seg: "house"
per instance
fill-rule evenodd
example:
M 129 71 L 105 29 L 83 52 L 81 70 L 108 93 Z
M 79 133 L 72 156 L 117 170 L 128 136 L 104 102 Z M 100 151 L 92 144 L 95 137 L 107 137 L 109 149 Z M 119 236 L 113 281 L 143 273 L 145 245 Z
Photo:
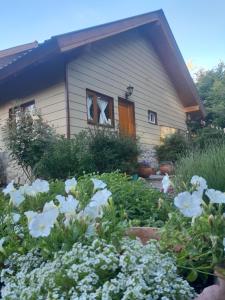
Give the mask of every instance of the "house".
M 194 84 L 169 26 L 162 10 L 152 12 L 97 26 L 52 37 L 41 44 L 35 42 L 0 51 L 0 122 L 3 123 L 8 117 L 10 109 L 21 104 L 28 109 L 34 106 L 40 110 L 44 118 L 55 127 L 58 133 L 65 135 L 69 138 L 83 129 L 97 125 L 105 126 L 117 129 L 126 134 L 139 136 L 145 158 L 150 160 L 153 155 L 153 147 L 160 143 L 160 136 L 179 130 L 186 131 L 186 115 L 205 115 L 204 108 L 199 98 Z

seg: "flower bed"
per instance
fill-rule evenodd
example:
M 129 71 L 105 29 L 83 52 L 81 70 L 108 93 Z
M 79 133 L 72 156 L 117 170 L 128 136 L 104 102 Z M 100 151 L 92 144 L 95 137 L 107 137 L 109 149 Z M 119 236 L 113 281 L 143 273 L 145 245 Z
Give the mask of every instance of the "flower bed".
M 1 275 L 1 280 L 4 286 L 2 290 L 2 298 L 6 300 L 23 299 L 31 300 L 36 299 L 136 299 L 191 299 L 195 298 L 195 292 L 184 279 L 177 274 L 177 269 L 173 255 L 161 252 L 157 242 L 150 243 L 144 246 L 138 241 L 123 237 L 128 224 L 126 220 L 118 213 L 112 200 L 113 195 L 105 182 L 95 177 L 87 177 L 77 182 L 75 178 L 69 179 L 64 182 L 58 181 L 50 183 L 39 179 L 35 180 L 31 185 L 15 186 L 12 181 L 4 190 L 0 200 L 1 207 L 0 216 L 1 224 L 0 228 L 1 236 L 0 259 L 2 268 Z

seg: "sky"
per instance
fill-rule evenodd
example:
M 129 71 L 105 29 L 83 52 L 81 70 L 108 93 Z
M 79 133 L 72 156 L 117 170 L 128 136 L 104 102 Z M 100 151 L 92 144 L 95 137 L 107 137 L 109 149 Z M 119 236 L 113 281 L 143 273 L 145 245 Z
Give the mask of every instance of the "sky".
M 182 54 L 187 64 L 192 67 L 192 72 L 201 68 L 208 69 L 213 68 L 220 60 L 225 61 L 225 0 L 110 0 L 7 0 L 0 0 L 0 50 L 36 40 L 41 42 L 55 35 L 88 27 L 124 18 L 148 12 L 159 9 L 163 9 Z

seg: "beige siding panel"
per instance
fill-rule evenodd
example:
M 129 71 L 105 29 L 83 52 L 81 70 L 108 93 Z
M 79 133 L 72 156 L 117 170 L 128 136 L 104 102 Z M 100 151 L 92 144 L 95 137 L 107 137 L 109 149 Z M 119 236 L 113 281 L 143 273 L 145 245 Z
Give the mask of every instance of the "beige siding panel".
M 130 99 L 135 105 L 136 132 L 139 137 L 142 145 L 151 147 L 159 143 L 160 139 L 160 125 L 167 126 L 186 130 L 185 115 L 182 105 L 172 83 L 151 44 L 147 39 L 138 34 L 137 31 L 132 33 L 125 33 L 119 36 L 111 38 L 97 45 L 91 46 L 90 50 L 85 53 L 77 59 L 69 63 L 68 68 L 68 83 L 70 107 L 70 113 L 71 133 L 74 134 L 85 128 L 88 128 L 86 112 L 86 88 L 105 94 L 114 98 L 114 106 L 115 120 L 118 121 L 118 97 L 124 97 L 126 88 L 130 83 L 134 88 L 134 92 Z M 147 119 L 149 110 L 157 112 L 158 121 L 158 125 L 149 124 Z
M 65 85 L 63 81 L 55 85 L 28 96 L 21 99 L 14 99 L 0 106 L 0 126 L 4 125 L 9 113 L 9 109 L 23 103 L 33 100 L 35 100 L 35 105 L 40 111 L 44 119 L 45 120 L 54 127 L 59 134 L 66 134 L 67 123 L 66 120 L 66 112 L 65 89 Z M 0 136 L 0 147 L 3 147 L 2 138 L 3 135 L 1 131 Z

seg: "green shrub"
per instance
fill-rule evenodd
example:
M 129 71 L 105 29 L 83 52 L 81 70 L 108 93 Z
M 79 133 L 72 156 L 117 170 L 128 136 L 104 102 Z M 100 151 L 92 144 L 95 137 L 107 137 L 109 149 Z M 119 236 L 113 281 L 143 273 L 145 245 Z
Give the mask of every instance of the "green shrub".
M 178 160 L 181 156 L 185 154 L 185 153 L 188 149 L 188 144 L 187 140 L 184 135 L 183 135 L 179 133 L 175 133 L 173 134 L 168 136 L 164 139 L 162 144 L 158 146 L 155 147 L 157 157 L 159 161 L 170 161 L 174 162 Z
M 105 129 L 99 129 L 97 128 L 93 130 L 89 130 L 87 134 L 89 155 L 91 158 L 94 169 L 93 171 L 96 171 L 100 173 L 106 172 L 110 172 L 114 171 L 118 169 L 122 172 L 132 173 L 136 170 L 137 164 L 137 157 L 139 153 L 139 147 L 137 141 L 131 137 L 121 135 L 117 132 Z M 79 143 L 80 136 L 76 136 Z
M 198 175 L 203 177 L 207 180 L 209 187 L 220 190 L 225 192 L 225 171 L 224 173 L 225 165 L 225 145 L 224 144 L 220 145 L 212 145 L 208 146 L 205 150 L 196 150 L 192 151 L 185 156 L 176 164 L 175 173 L 175 188 L 179 191 L 183 189 L 189 182 L 193 175 Z
M 99 178 L 106 182 L 108 187 L 112 193 L 112 197 L 115 207 L 117 211 L 118 215 L 124 212 L 124 216 L 132 225 L 137 226 L 154 226 L 161 227 L 168 218 L 168 213 L 172 210 L 171 206 L 172 204 L 168 197 L 164 194 L 157 190 L 149 187 L 143 180 L 133 181 L 130 177 L 120 173 L 116 172 L 114 173 L 102 174 Z
M 15 115 L 12 114 L 8 120 L 3 128 L 4 134 L 4 141 L 6 148 L 9 152 L 10 156 L 21 166 L 24 172 L 30 180 L 33 174 L 33 170 L 51 143 L 55 138 L 55 132 L 53 128 L 46 123 L 38 112 L 32 112 L 32 114 L 26 111 L 16 111 Z
M 83 131 L 68 140 L 64 138 L 59 139 L 52 144 L 47 150 L 38 163 L 36 168 L 35 173 L 43 178 L 52 179 L 60 178 L 64 179 L 71 175 L 80 176 L 84 173 L 88 173 L 97 172 L 101 173 L 114 171 L 119 169 L 122 172 L 132 173 L 135 172 L 137 164 L 137 156 L 139 152 L 139 147 L 137 141 L 132 138 L 120 136 L 119 133 L 108 130 L 95 128 L 97 129 Z
M 193 137 L 192 135 L 192 145 L 194 149 L 201 149 L 203 150 L 208 148 L 208 146 L 213 145 L 224 143 L 225 143 L 225 134 L 223 130 L 215 128 L 208 127 L 204 127 L 206 128 L 199 129 Z
M 53 142 L 48 148 L 43 155 L 40 160 L 36 165 L 34 171 L 35 175 L 47 179 L 65 179 L 71 176 L 75 176 L 79 175 L 79 163 L 77 155 L 78 147 L 77 143 L 76 143 L 75 139 L 70 140 L 64 137 L 61 137 Z

